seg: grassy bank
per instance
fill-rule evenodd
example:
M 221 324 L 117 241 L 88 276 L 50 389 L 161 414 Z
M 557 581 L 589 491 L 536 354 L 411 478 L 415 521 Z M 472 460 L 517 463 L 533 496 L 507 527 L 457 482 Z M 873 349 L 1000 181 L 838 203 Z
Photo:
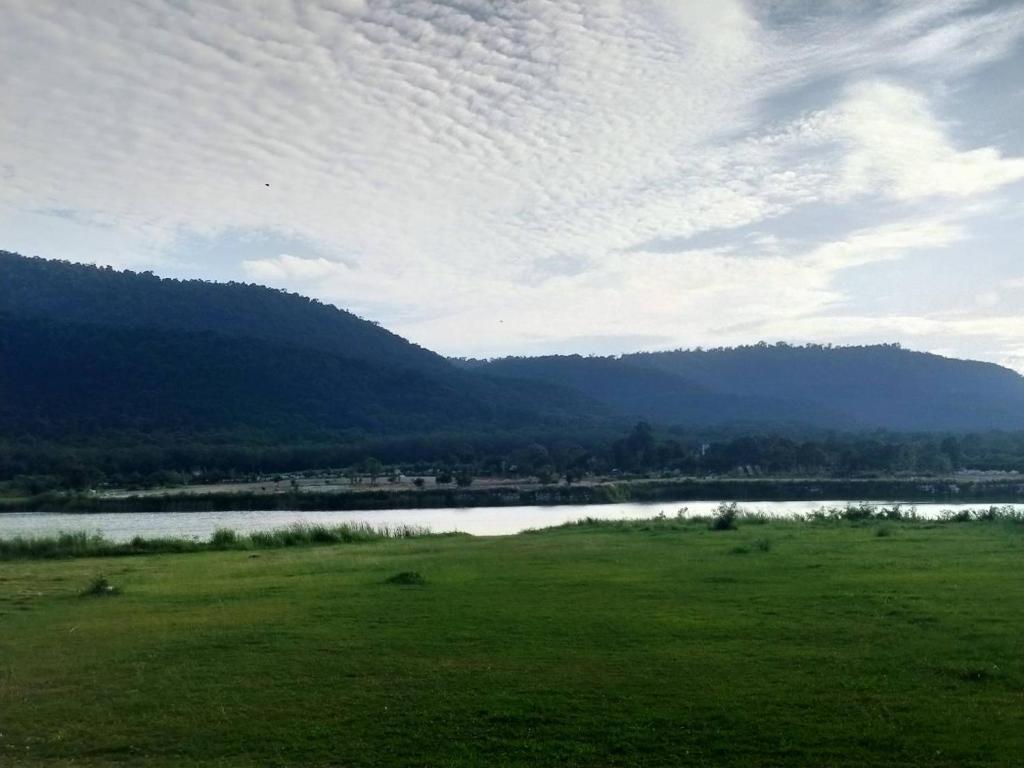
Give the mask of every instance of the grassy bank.
M 581 524 L 504 538 L 382 538 L 350 546 L 281 547 L 133 557 L 0 562 L 0 760 L 4 765 L 303 766 L 564 766 L 766 765 L 1017 766 L 1024 751 L 1024 526 L 999 520 L 961 524 L 827 518 L 811 523 L 738 520 L 738 530 L 714 530 L 708 521 L 663 520 Z
M 574 485 L 555 485 L 536 487 L 429 488 L 416 490 L 314 491 L 287 491 L 279 493 L 232 492 L 190 493 L 116 497 L 52 492 L 26 498 L 0 500 L 0 511 L 103 512 L 274 510 L 316 511 L 505 506 L 711 500 L 756 501 L 836 499 L 861 499 L 869 501 L 1008 503 L 1024 500 L 1024 480 L 965 481 L 952 479 L 773 479 L 769 478 L 739 479 L 703 479 L 640 480 Z
M 285 547 L 365 543 L 390 539 L 436 536 L 460 536 L 454 533 L 432 534 L 427 528 L 407 525 L 375 526 L 362 523 L 327 525 L 298 522 L 278 529 L 244 533 L 225 528 L 217 529 L 207 541 L 179 537 L 147 538 L 137 535 L 127 542 L 113 541 L 100 534 L 81 531 L 63 532 L 48 536 L 0 538 L 0 560 L 77 558 L 82 557 L 119 557 L 157 554 L 269 549 Z M 919 517 L 916 508 L 899 505 L 885 506 L 865 502 L 840 506 L 823 506 L 807 514 L 792 519 L 809 523 L 846 522 L 966 523 L 970 522 L 1024 524 L 1024 512 L 1008 505 L 983 508 L 960 508 L 944 511 L 932 522 Z M 758 525 L 782 521 L 760 512 L 745 510 L 735 502 L 722 502 L 713 515 L 685 517 L 681 512 L 670 521 L 663 513 L 653 520 L 605 520 L 585 518 L 566 526 L 660 527 L 678 529 L 704 523 L 714 530 L 730 530 L 743 525 Z
M 116 557 L 138 555 L 262 549 L 301 546 L 364 543 L 386 539 L 405 538 L 428 535 L 428 530 L 413 526 L 376 527 L 359 523 L 333 526 L 297 523 L 280 529 L 242 534 L 230 529 L 218 529 L 207 542 L 188 538 L 146 538 L 137 536 L 127 542 L 115 542 L 93 533 L 81 532 L 62 532 L 53 536 L 0 538 L 0 560 L 73 558 L 78 557 Z

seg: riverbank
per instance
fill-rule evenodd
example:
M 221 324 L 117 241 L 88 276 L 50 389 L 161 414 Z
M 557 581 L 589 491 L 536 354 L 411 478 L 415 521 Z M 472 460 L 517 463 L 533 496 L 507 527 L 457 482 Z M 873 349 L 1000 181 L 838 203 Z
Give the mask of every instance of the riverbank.
M 1020 639 L 1024 620 L 1024 577 L 1019 568 L 1024 526 L 995 523 L 946 524 L 879 520 L 814 523 L 741 521 L 738 530 L 712 530 L 706 520 L 587 523 L 503 538 L 439 537 L 388 539 L 345 545 L 0 563 L 0 712 L 0 762 L 15 768 L 41 765 L 254 766 L 562 766 L 713 765 L 1010 767 L 1024 754 L 1020 699 L 1024 684 Z
M 377 523 L 353 521 L 331 523 L 302 520 L 260 529 L 240 530 L 221 523 L 205 536 L 196 533 L 145 535 L 137 531 L 126 537 L 111 538 L 97 528 L 93 531 L 58 528 L 49 534 L 0 534 L 0 560 L 138 556 L 156 554 L 269 549 L 292 547 L 365 543 L 390 539 L 435 536 L 469 535 L 464 531 L 413 523 Z M 741 526 L 789 522 L 822 523 L 911 523 L 930 526 L 935 524 L 996 523 L 1021 525 L 1024 521 L 1024 507 L 1011 505 L 976 508 L 961 506 L 947 510 L 923 512 L 919 507 L 882 506 L 866 503 L 824 506 L 800 512 L 779 513 L 760 509 L 746 509 L 735 503 L 722 503 L 695 514 L 688 508 L 682 508 L 673 515 L 653 511 L 649 505 L 598 505 L 565 508 L 587 513 L 555 522 L 540 523 L 531 528 L 520 520 L 516 529 L 497 534 L 484 532 L 476 535 L 511 535 L 515 533 L 576 526 L 681 530 L 694 524 L 705 524 L 714 529 L 731 529 Z M 191 515 L 184 513 L 170 515 L 178 521 Z M 605 510 L 617 510 L 622 517 L 607 515 Z M 147 521 L 162 513 L 141 514 Z M 638 506 L 647 517 L 636 516 Z M 521 514 L 524 508 L 513 508 Z
M 715 500 L 746 502 L 757 501 L 847 499 L 879 501 L 974 503 L 1011 503 L 1024 501 L 1024 479 L 997 480 L 944 478 L 854 479 L 830 478 L 814 479 L 712 479 L 633 480 L 575 485 L 517 486 L 343 491 L 283 491 L 277 494 L 229 491 L 202 493 L 168 492 L 160 495 L 100 496 L 94 494 L 48 493 L 28 498 L 0 500 L 0 512 L 185 512 L 255 510 L 328 511 L 470 507 L 607 504 L 629 502 L 677 502 Z

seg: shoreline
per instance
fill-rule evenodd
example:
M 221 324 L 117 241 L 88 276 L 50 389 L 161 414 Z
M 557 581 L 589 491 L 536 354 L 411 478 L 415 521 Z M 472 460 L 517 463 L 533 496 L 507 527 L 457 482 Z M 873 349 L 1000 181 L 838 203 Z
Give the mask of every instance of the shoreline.
M 873 479 L 799 479 L 767 478 L 741 479 L 635 480 L 566 486 L 454 488 L 432 488 L 412 490 L 368 490 L 337 492 L 289 491 L 273 494 L 225 491 L 204 493 L 170 492 L 162 494 L 104 497 L 88 494 L 48 493 L 26 499 L 0 500 L 0 514 L 32 512 L 105 513 L 251 511 L 369 511 L 389 509 L 422 509 L 606 504 L 640 502 L 734 501 L 738 502 L 799 501 L 846 499 L 859 501 L 1005 504 L 1024 502 L 1024 479 L 960 480 L 953 478 Z

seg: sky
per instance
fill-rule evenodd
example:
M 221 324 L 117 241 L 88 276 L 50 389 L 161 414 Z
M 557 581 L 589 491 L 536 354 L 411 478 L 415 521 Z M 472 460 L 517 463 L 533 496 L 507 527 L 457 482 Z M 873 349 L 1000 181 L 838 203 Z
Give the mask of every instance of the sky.
M 774 341 L 850 344 L 890 342 L 947 355 L 987 360 L 1024 369 L 1024 0 L 867 2 L 815 0 L 492 0 L 4 0 L 0 33 L 0 249 L 180 277 L 256 282 L 320 298 L 373 320 L 424 346 L 452 356 L 568 353 L 595 354 Z

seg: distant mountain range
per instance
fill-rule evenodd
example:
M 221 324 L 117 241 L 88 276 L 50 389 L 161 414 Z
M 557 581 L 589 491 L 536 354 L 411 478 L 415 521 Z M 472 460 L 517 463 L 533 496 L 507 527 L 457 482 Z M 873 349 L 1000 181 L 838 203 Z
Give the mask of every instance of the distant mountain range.
M 770 345 L 764 343 L 740 348 L 639 353 L 613 357 L 550 356 L 462 362 L 467 368 L 494 376 L 506 376 L 567 386 L 611 407 L 616 412 L 666 424 L 758 426 L 793 425 L 842 430 L 886 429 L 896 431 L 971 431 L 1024 428 L 1024 376 L 995 364 L 955 359 L 905 350 L 896 345 L 849 347 Z
M 732 349 L 640 353 L 616 357 L 559 356 L 450 361 L 348 312 L 304 297 L 255 285 L 162 279 L 153 275 L 25 257 L 0 250 L 0 427 L 8 433 L 55 434 L 104 430 L 205 430 L 241 427 L 293 433 L 315 430 L 350 430 L 366 434 L 491 429 L 612 427 L 640 418 L 669 426 L 763 428 L 783 426 L 849 430 L 884 428 L 899 431 L 965 431 L 1024 428 L 1024 376 L 996 365 L 945 358 L 890 346 L 838 347 L 759 345 Z

